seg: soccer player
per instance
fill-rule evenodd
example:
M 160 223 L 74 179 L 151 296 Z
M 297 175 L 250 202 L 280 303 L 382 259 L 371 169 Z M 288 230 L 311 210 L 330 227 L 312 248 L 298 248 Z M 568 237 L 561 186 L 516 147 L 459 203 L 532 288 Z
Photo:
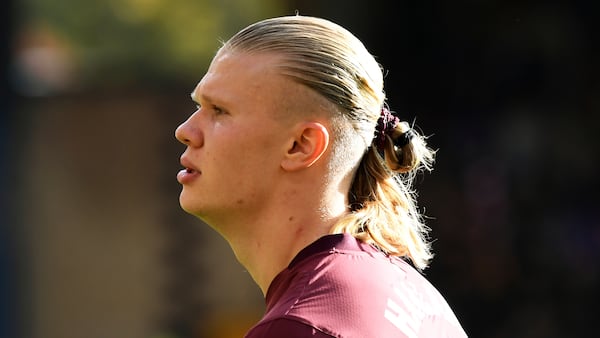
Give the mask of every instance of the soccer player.
M 416 204 L 412 182 L 415 172 L 432 169 L 434 153 L 426 144 L 426 139 L 388 109 L 383 84 L 382 68 L 361 42 L 351 32 L 328 20 L 308 16 L 293 15 L 263 20 L 244 28 L 223 44 L 216 54 L 208 70 L 191 94 L 198 108 L 176 131 L 176 138 L 186 146 L 177 178 L 181 184 L 180 205 L 186 211 L 207 223 L 227 240 L 239 261 L 249 272 L 266 297 L 266 311 L 263 317 L 247 334 L 246 338 L 341 337 L 375 338 L 398 337 L 466 337 L 465 332 L 443 297 L 421 272 L 432 258 L 427 228 Z

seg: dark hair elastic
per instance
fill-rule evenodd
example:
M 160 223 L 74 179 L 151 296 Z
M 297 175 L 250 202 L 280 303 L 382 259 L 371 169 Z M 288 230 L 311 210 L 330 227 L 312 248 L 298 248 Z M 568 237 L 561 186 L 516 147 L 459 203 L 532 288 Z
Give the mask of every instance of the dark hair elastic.
M 385 145 L 385 141 L 387 136 L 391 136 L 396 127 L 399 122 L 400 124 L 400 119 L 397 117 L 384 106 L 381 111 L 381 114 L 377 122 L 377 125 L 375 131 L 374 142 L 376 146 L 379 151 L 383 151 Z
M 378 120 L 375 132 L 374 142 L 378 150 L 381 152 L 384 150 L 386 137 L 388 136 L 393 139 L 392 135 L 395 129 L 401 120 L 385 107 L 382 107 L 381 114 Z M 394 146 L 401 148 L 409 144 L 411 140 L 415 137 L 415 132 L 411 129 L 409 129 L 394 140 Z

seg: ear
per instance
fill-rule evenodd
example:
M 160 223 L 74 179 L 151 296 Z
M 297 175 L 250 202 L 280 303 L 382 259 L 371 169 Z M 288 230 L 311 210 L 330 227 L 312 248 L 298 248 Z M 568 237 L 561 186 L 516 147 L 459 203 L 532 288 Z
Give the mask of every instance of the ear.
M 284 170 L 291 171 L 300 170 L 312 166 L 325 152 L 329 143 L 329 133 L 327 129 L 323 124 L 316 122 L 305 122 L 297 126 L 297 131 L 291 141 L 281 165 Z

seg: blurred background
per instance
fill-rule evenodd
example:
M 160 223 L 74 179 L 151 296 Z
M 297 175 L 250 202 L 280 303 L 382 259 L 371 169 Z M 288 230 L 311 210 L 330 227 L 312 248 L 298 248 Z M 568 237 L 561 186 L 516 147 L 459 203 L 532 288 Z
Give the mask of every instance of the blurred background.
M 325 17 L 345 26 L 361 39 L 387 70 L 386 85 L 390 108 L 422 129 L 438 152 L 436 170 L 418 179 L 419 201 L 433 230 L 435 258 L 425 275 L 445 294 L 470 337 L 582 337 L 598 331 L 600 228 L 597 208 L 600 110 L 599 11 L 595 1 L 486 1 L 226 0 L 4 0 L 1 5 L 2 85 L 0 108 L 0 338 L 169 338 L 240 337 L 265 309 L 262 295 L 220 237 L 178 208 L 179 186 L 175 178 L 183 146 L 174 139 L 174 130 L 195 108 L 188 97 L 220 43 L 247 24 L 268 17 L 295 13 Z

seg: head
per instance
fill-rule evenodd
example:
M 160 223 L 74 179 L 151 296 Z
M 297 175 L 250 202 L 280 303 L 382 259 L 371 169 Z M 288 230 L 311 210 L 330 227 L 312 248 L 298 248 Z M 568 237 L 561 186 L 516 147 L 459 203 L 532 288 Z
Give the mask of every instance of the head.
M 375 126 L 385 99 L 382 69 L 360 40 L 344 28 L 327 20 L 319 18 L 295 15 L 264 20 L 245 28 L 224 44 L 221 51 L 241 51 L 251 53 L 274 53 L 281 56 L 282 60 L 277 69 L 284 75 L 314 91 L 327 100 L 329 116 L 332 122 L 332 154 L 331 171 L 339 171 L 345 168 L 355 166 L 371 143 Z
M 373 142 L 377 123 L 386 104 L 382 69 L 360 40 L 347 30 L 325 19 L 295 15 L 267 19 L 248 26 L 224 43 L 216 56 L 240 54 L 249 55 L 269 55 L 275 57 L 271 70 L 316 95 L 317 109 L 307 104 L 307 111 L 313 112 L 317 110 L 325 119 L 331 147 L 328 156 L 322 158 L 326 163 L 327 184 L 342 191 L 347 197 L 347 214 L 332 228 L 331 232 L 348 232 L 365 241 L 373 243 L 388 253 L 407 257 L 419 268 L 424 268 L 431 256 L 426 238 L 426 229 L 416 208 L 410 183 L 414 172 L 422 167 L 429 168 L 434 153 L 425 145 L 425 139 L 412 130 L 410 142 L 398 146 L 397 140 L 406 135 L 410 128 L 406 122 L 398 123 L 386 132 L 383 146 L 377 149 Z M 285 116 L 270 116 L 276 120 L 285 120 Z M 301 113 L 302 109 L 295 109 L 295 113 Z

